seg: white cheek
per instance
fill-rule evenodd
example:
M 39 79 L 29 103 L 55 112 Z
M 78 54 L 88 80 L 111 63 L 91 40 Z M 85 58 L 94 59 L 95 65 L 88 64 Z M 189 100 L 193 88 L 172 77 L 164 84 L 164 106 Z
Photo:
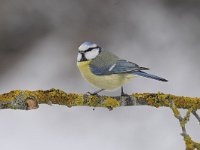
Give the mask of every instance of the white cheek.
M 93 49 L 93 50 L 85 53 L 85 56 L 87 60 L 89 60 L 93 59 L 99 54 L 99 50 L 97 49 Z
M 78 52 L 77 61 L 80 61 L 82 57 L 83 56 L 79 53 Z

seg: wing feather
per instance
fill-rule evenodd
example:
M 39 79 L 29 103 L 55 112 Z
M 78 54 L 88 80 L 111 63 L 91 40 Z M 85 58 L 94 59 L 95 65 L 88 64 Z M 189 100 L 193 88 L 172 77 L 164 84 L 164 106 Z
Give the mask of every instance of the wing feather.
M 118 74 L 131 73 L 129 72 L 144 70 L 149 70 L 149 69 L 144 67 L 140 67 L 140 66 L 134 63 L 130 62 L 126 60 L 117 60 L 116 62 L 111 64 L 99 67 L 98 65 L 91 64 L 90 67 L 92 72 L 97 75 L 103 75 Z

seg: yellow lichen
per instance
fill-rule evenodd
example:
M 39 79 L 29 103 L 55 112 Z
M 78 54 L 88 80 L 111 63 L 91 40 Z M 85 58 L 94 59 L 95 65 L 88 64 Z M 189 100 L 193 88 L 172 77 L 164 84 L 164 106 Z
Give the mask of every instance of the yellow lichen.
M 109 98 L 106 98 L 102 105 L 102 106 L 106 107 L 110 109 L 112 109 L 116 107 L 120 106 L 120 104 L 116 99 L 108 97 Z
M 25 91 L 17 90 L 9 92 L 10 93 L 0 94 L 0 109 L 8 108 L 15 109 L 32 109 L 37 108 L 37 104 L 43 104 L 41 103 L 52 104 L 57 104 L 64 105 L 69 107 L 74 106 L 85 106 L 102 107 L 109 108 L 110 110 L 121 105 L 128 105 L 125 99 L 120 97 L 116 97 L 116 99 L 112 97 L 102 96 L 95 96 L 84 94 L 73 94 L 75 93 L 68 94 L 61 90 L 55 89 L 52 89 L 44 91 L 42 90 L 32 91 Z M 195 148 L 200 150 L 200 144 L 193 141 L 190 136 L 186 134 L 186 131 L 184 131 L 186 123 L 189 121 L 190 115 L 191 113 L 196 111 L 196 110 L 200 109 L 200 98 L 194 98 L 181 96 L 177 96 L 169 94 L 165 94 L 160 92 L 156 93 L 136 93 L 131 95 L 132 99 L 130 105 L 136 105 L 134 104 L 144 105 L 148 105 L 156 107 L 166 106 L 171 108 L 176 118 L 179 119 L 180 125 L 182 127 L 184 139 L 187 149 L 188 150 L 194 150 Z M 188 109 L 185 117 L 182 117 L 178 109 L 179 108 Z
M 196 148 L 196 144 L 195 143 L 188 134 L 187 136 L 184 137 L 184 139 L 186 146 L 186 150 L 194 150 Z
M 97 96 L 88 96 L 88 100 L 87 104 L 90 106 L 94 106 L 92 107 L 98 106 L 99 102 L 100 104 L 101 99 Z
M 194 98 L 181 96 L 177 96 L 169 94 L 157 93 L 136 93 L 132 95 L 138 99 L 138 101 L 143 100 L 147 101 L 148 105 L 155 106 L 155 107 L 166 106 L 168 107 L 169 106 L 168 99 L 173 100 L 177 108 L 181 108 L 188 109 L 192 107 L 194 109 L 192 110 L 199 109 L 200 109 L 200 98 Z
M 171 107 L 171 108 L 173 112 L 175 117 L 178 118 L 180 115 L 180 113 L 177 108 Z
M 84 101 L 83 96 L 80 95 L 80 96 L 76 94 L 70 93 L 72 94 L 64 95 L 68 97 L 66 99 L 68 100 L 65 100 L 66 104 L 70 104 L 72 106 L 79 106 L 83 105 Z

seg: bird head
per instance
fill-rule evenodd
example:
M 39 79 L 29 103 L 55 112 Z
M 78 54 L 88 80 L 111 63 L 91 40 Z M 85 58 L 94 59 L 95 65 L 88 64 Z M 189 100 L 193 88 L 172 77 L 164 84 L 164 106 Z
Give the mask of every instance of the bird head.
M 101 47 L 100 47 L 96 44 L 92 42 L 85 42 L 81 44 L 78 49 L 78 54 L 77 61 L 79 62 L 91 60 L 97 57 L 101 52 Z

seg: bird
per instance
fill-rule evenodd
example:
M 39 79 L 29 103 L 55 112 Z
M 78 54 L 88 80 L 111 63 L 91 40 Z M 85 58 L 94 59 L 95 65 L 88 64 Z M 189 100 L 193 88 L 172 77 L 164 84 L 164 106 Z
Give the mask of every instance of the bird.
M 117 89 L 121 87 L 121 96 L 127 96 L 123 89 L 123 85 L 129 81 L 134 77 L 136 76 L 140 76 L 165 82 L 169 81 L 164 78 L 151 74 L 145 72 L 145 70 L 149 70 L 149 68 L 143 67 L 141 67 L 135 63 L 129 61 L 124 59 L 119 58 L 119 57 L 112 53 L 103 49 L 95 43 L 94 42 L 90 42 L 86 41 L 88 42 L 83 42 L 78 48 L 77 65 L 82 77 L 92 85 L 97 88 L 99 89 L 93 93 L 89 92 L 88 93 L 92 95 L 97 95 L 102 91 L 106 90 L 107 91 L 111 91 Z

